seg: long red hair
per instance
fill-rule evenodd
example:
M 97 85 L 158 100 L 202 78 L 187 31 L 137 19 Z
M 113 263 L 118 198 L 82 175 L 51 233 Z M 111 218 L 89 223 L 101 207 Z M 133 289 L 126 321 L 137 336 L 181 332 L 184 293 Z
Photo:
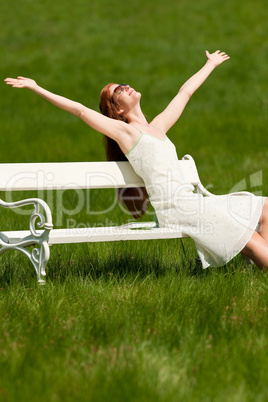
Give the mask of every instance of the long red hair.
M 124 204 L 135 219 L 139 218 L 146 212 L 149 201 L 149 198 L 145 188 L 140 187 L 136 188 L 121 188 L 117 191 L 119 203 Z M 110 87 L 115 84 L 111 83 L 103 88 L 100 95 L 100 100 L 99 107 L 102 114 L 110 118 L 123 121 L 126 123 L 129 123 L 126 117 L 118 113 L 116 104 L 110 92 Z M 110 161 L 127 161 L 126 157 L 120 148 L 116 141 L 105 135 L 103 140 L 105 148 L 107 160 Z

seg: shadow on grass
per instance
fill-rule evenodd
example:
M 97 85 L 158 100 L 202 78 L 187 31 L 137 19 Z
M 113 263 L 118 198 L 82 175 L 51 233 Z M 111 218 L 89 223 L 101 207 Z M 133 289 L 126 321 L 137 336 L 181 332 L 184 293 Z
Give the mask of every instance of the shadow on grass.
M 85 278 L 89 278 L 93 280 L 99 280 L 100 278 L 109 280 L 111 277 L 121 279 L 128 277 L 126 276 L 144 278 L 148 276 L 161 277 L 166 275 L 167 271 L 173 270 L 178 273 L 182 273 L 184 267 L 180 266 L 174 266 L 160 259 L 156 256 L 133 255 L 125 253 L 113 253 L 106 257 L 90 256 L 79 257 L 78 259 L 69 259 L 68 261 L 60 259 L 54 268 L 52 267 L 47 270 L 47 278 L 52 281 L 57 280 L 64 281 L 67 277 L 74 276 Z
M 160 256 L 152 254 L 148 255 L 124 252 L 118 254 L 116 251 L 102 255 L 85 255 L 81 256 L 73 255 L 66 255 L 66 253 L 59 253 L 51 259 L 46 270 L 46 280 L 54 282 L 64 282 L 71 277 L 83 278 L 87 278 L 91 280 L 109 280 L 112 278 L 122 279 L 128 277 L 138 277 L 141 279 L 151 276 L 157 278 L 165 276 L 167 273 L 174 272 L 175 275 L 198 276 L 202 275 L 202 269 L 196 271 L 192 269 L 193 262 L 185 258 L 181 258 L 176 261 L 168 261 Z M 14 283 L 20 283 L 26 285 L 36 280 L 36 275 L 31 263 L 17 252 L 8 253 L 2 258 L 0 272 L 0 287 L 4 287 Z
M 159 278 L 171 273 L 177 276 L 186 277 L 190 279 L 203 279 L 211 275 L 231 275 L 242 269 L 248 269 L 245 264 L 241 263 L 241 259 L 236 259 L 232 262 L 220 268 L 211 268 L 203 269 L 200 261 L 192 251 L 181 249 L 182 250 L 171 257 L 161 249 L 150 250 L 147 252 L 141 249 L 131 250 L 121 250 L 117 248 L 111 248 L 103 252 L 97 249 L 93 252 L 86 249 L 82 252 L 78 250 L 73 253 L 68 248 L 64 248 L 56 254 L 52 255 L 48 265 L 46 279 L 54 283 L 67 281 L 70 277 L 85 278 L 92 280 L 110 280 L 111 278 L 121 280 L 125 278 L 136 278 L 143 279 L 150 276 L 155 278 Z M 36 274 L 31 264 L 24 256 L 17 252 L 7 253 L 1 258 L 0 275 L 0 289 L 12 284 L 19 283 L 26 286 L 36 281 Z M 254 270 L 251 266 L 249 269 Z

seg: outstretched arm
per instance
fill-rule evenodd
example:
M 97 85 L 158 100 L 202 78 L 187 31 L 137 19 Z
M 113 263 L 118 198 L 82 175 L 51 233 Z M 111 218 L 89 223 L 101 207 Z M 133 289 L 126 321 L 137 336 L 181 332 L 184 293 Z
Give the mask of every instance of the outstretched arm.
M 152 122 L 152 124 L 160 127 L 166 132 L 177 122 L 189 100 L 193 94 L 202 84 L 208 77 L 215 68 L 229 58 L 227 54 L 218 50 L 211 54 L 206 50 L 207 61 L 205 65 L 195 74 L 189 79 L 185 83 L 180 89 L 178 93 L 169 104 L 164 111 L 157 116 Z
M 6 78 L 5 80 L 6 84 L 10 85 L 15 88 L 27 88 L 31 90 L 54 105 L 72 114 L 77 116 L 94 129 L 112 138 L 117 141 L 119 140 L 119 136 L 125 131 L 127 130 L 128 125 L 127 125 L 121 121 L 111 119 L 93 110 L 86 107 L 80 103 L 71 100 L 48 91 L 38 85 L 34 80 L 20 76 L 16 79 L 12 78 Z

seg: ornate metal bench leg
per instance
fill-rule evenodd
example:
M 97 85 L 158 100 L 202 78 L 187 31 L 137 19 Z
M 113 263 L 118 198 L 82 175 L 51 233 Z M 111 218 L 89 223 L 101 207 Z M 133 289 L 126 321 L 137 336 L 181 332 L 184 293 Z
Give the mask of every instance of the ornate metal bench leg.
M 46 271 L 45 271 L 50 255 L 50 250 L 47 241 L 43 241 L 38 250 L 38 248 L 34 248 L 31 255 L 31 261 L 36 271 L 39 285 L 40 284 L 44 284 L 45 282 Z
M 53 227 L 51 213 L 49 207 L 43 200 L 35 199 L 29 199 L 12 203 L 6 203 L 0 199 L 0 206 L 7 208 L 13 208 L 33 204 L 34 206 L 34 211 L 30 218 L 30 233 L 27 237 L 19 239 L 12 239 L 5 235 L 0 233 L 0 255 L 7 251 L 12 249 L 15 250 L 20 251 L 27 256 L 32 263 L 35 269 L 38 278 L 38 282 L 41 284 L 45 283 L 44 278 L 46 274 L 45 271 L 50 255 L 48 240 L 50 231 Z M 39 246 L 30 251 L 26 247 L 30 246 Z M 44 209 L 46 217 L 40 212 L 40 206 Z M 39 228 L 44 229 L 37 231 L 35 225 Z M 35 221 L 39 220 L 39 222 Z

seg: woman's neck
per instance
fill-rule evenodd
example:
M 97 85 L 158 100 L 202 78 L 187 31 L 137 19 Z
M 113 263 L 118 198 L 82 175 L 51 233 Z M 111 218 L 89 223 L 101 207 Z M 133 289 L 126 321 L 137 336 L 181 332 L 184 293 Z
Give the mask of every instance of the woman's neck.
M 149 126 L 149 125 L 140 107 L 140 105 L 137 105 L 137 106 L 129 111 L 126 116 L 129 124 L 137 124 L 143 126 Z

